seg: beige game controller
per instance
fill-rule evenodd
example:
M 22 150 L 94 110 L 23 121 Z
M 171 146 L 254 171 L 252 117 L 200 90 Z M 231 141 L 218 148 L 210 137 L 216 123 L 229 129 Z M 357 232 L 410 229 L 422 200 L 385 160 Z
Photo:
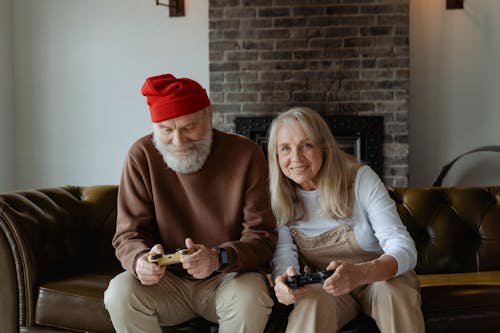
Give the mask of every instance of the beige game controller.
M 147 259 L 149 262 L 156 263 L 161 266 L 168 265 L 177 264 L 181 262 L 181 258 L 184 256 L 191 254 L 195 252 L 194 249 L 181 249 L 173 253 L 169 254 L 155 255 L 149 255 Z

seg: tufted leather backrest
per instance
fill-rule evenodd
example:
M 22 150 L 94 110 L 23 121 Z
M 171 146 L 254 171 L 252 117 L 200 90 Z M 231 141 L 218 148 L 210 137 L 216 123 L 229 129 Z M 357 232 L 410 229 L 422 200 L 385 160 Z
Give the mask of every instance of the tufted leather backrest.
M 0 250 L 4 255 L 0 256 L 0 268 L 10 268 L 14 262 L 15 272 L 3 271 L 0 277 L 2 286 L 12 286 L 1 292 L 8 304 L 18 303 L 19 324 L 24 325 L 34 323 L 34 305 L 39 283 L 83 272 L 102 273 L 111 276 L 122 270 L 115 256 L 111 241 L 115 230 L 117 185 L 106 186 L 76 187 L 71 186 L 0 194 Z M 395 200 L 400 217 L 415 241 L 418 252 L 418 263 L 416 269 L 418 274 L 435 273 L 467 272 L 500 270 L 500 186 L 496 187 L 458 188 L 388 188 L 390 195 Z M 12 308 L 4 309 L 0 306 L 2 313 Z
M 14 257 L 19 256 L 26 257 L 21 262 L 29 262 L 30 270 L 37 269 L 35 275 L 43 281 L 59 276 L 63 273 L 79 271 L 94 271 L 112 272 L 121 270 L 111 245 L 111 239 L 114 233 L 116 220 L 116 204 L 117 186 L 64 187 L 8 193 L 0 195 L 0 217 L 8 222 L 1 227 L 9 229 L 9 222 L 17 224 L 13 227 L 5 233 L 11 242 L 31 244 L 18 248 L 27 249 L 27 253 L 14 253 Z M 479 271 L 500 269 L 500 187 L 459 187 L 443 188 L 439 187 L 405 188 L 388 187 L 389 193 L 396 203 L 399 215 L 415 241 L 419 255 L 416 273 L 434 273 Z M 35 249 L 33 253 L 29 253 L 30 249 Z
M 427 188 L 396 188 L 388 187 L 389 193 L 396 203 L 399 215 L 415 241 L 418 253 L 418 260 L 416 272 L 420 274 L 468 272 L 495 270 L 500 270 L 500 187 L 491 187 L 441 188 L 437 187 Z
M 116 202 L 117 186 L 75 187 L 69 186 L 58 188 L 25 191 L 2 195 L 0 199 L 0 208 L 7 221 L 11 221 L 16 223 L 12 236 L 18 243 L 31 243 L 25 249 L 34 249 L 34 253 L 18 253 L 33 259 L 28 259 L 30 269 L 39 269 L 37 275 L 44 281 L 68 272 L 96 270 L 96 267 L 108 267 L 105 271 L 109 271 L 109 265 L 116 268 L 117 264 L 108 258 L 114 258 L 114 251 L 111 245 L 111 238 L 114 233 L 116 220 Z

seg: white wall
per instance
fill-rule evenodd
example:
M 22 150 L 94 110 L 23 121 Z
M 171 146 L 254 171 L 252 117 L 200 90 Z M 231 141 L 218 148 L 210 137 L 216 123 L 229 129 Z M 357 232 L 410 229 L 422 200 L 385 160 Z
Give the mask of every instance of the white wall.
M 445 10 L 445 0 L 410 0 L 410 115 L 409 120 L 410 162 L 410 186 L 431 185 L 442 166 L 464 152 L 480 146 L 489 145 L 500 145 L 500 0 L 464 0 L 464 10 Z M 500 185 L 500 153 L 475 153 L 458 161 L 451 170 L 443 185 Z
M 12 46 L 13 48 L 12 27 L 12 0 L 0 0 L 0 192 L 7 191 L 15 189 L 14 158 L 14 111 L 12 91 L 13 91 L 13 73 L 12 69 L 13 65 Z
M 16 154 L 17 188 L 31 188 L 66 185 L 118 184 L 124 157 L 130 145 L 138 138 L 150 132 L 152 128 L 148 108 L 140 90 L 146 77 L 168 72 L 195 79 L 208 89 L 209 78 L 208 57 L 208 1 L 186 0 L 186 17 L 169 17 L 167 7 L 155 5 L 155 1 L 133 0 L 15 0 L 14 5 L 14 31 L 16 127 Z
M 208 59 L 208 0 L 186 0 L 186 17 L 169 18 L 167 8 L 155 6 L 154 1 L 134 0 L 0 0 L 0 142 L 0 191 L 16 188 L 29 188 L 67 184 L 84 185 L 118 183 L 123 159 L 130 144 L 137 138 L 151 130 L 148 111 L 140 88 L 146 76 L 169 72 L 194 78 L 208 89 L 209 76 Z M 410 186 L 430 185 L 442 166 L 464 151 L 483 145 L 500 144 L 500 6 L 499 0 L 465 0 L 465 10 L 445 10 L 445 0 L 410 0 Z M 473 154 L 455 165 L 444 184 L 500 184 L 500 154 Z M 14 51 L 15 73 L 12 79 L 12 51 Z M 14 27 L 13 39 L 9 32 L 12 16 Z M 8 50 L 13 41 L 15 45 L 13 50 Z M 16 165 L 12 166 L 14 151 Z M 13 5 L 14 15 L 9 15 Z M 15 92 L 11 91 L 15 81 Z

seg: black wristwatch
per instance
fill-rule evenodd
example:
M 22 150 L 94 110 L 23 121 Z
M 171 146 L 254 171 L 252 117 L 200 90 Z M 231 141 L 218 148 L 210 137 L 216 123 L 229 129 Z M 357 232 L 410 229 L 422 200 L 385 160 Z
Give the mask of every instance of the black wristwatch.
M 227 250 L 223 249 L 225 248 L 218 247 L 213 248 L 217 251 L 219 259 L 219 263 L 220 265 L 218 269 L 218 271 L 221 271 L 226 268 L 229 263 L 229 256 Z

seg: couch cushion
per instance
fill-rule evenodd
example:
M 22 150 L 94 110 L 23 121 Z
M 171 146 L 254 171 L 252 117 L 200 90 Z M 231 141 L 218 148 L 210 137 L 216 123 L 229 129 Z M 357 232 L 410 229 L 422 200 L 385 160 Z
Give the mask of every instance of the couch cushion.
M 43 284 L 39 287 L 39 293 L 36 306 L 36 322 L 39 324 L 68 329 L 82 330 L 101 332 L 113 332 L 113 328 L 107 311 L 104 306 L 103 299 L 103 295 L 112 276 L 92 274 L 86 274 L 62 280 L 51 281 Z
M 82 330 L 94 332 L 114 332 L 112 324 L 108 313 L 104 306 L 103 300 L 104 296 L 104 292 L 107 288 L 110 281 L 114 275 L 104 274 L 86 274 L 61 280 L 47 282 L 39 287 L 39 293 L 36 306 L 36 322 L 41 325 L 81 331 Z M 201 318 L 195 319 L 175 326 L 167 327 L 162 327 L 163 333 L 178 333 L 182 332 L 187 333 L 191 332 L 202 333 L 207 333 L 216 331 L 216 326 Z

